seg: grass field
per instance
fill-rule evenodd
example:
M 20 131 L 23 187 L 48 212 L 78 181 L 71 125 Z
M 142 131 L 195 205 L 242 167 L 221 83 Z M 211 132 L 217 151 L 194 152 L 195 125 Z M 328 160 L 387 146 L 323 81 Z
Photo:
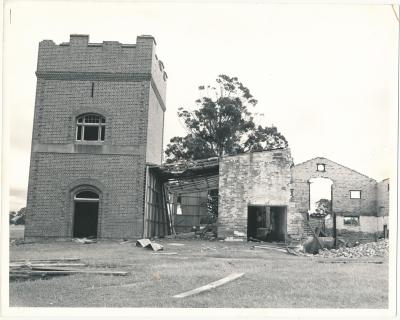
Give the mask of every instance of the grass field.
M 24 225 L 11 225 L 9 226 L 10 230 L 10 238 L 11 240 L 16 239 L 23 239 L 24 235 Z
M 332 259 L 294 256 L 272 250 L 252 249 L 253 243 L 237 243 L 216 241 L 182 240 L 159 240 L 165 247 L 164 252 L 177 252 L 177 255 L 157 255 L 146 249 L 135 247 L 134 243 L 122 244 L 116 241 L 103 241 L 93 244 L 78 244 L 70 241 L 15 245 L 10 247 L 10 259 L 23 259 L 78 258 L 92 266 L 105 267 L 129 272 L 128 276 L 111 276 L 84 274 L 56 277 L 46 280 L 10 282 L 10 306 L 51 307 L 227 307 L 306 308 L 388 308 L 388 262 L 381 257 L 382 264 L 370 263 L 371 259 L 360 259 L 350 263 L 331 263 Z M 245 272 L 243 277 L 208 292 L 181 299 L 172 296 L 220 279 L 234 272 Z M 185 245 L 176 247 L 177 242 Z

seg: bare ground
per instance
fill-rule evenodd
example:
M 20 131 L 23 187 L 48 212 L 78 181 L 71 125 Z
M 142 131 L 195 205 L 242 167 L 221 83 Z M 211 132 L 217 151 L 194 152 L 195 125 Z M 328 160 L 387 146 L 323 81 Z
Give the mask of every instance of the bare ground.
M 58 277 L 46 280 L 10 282 L 10 306 L 15 307 L 226 307 L 301 308 L 388 308 L 388 259 L 378 258 L 353 259 L 348 263 L 330 263 L 339 261 L 334 259 L 295 256 L 272 250 L 252 249 L 253 243 L 230 243 L 219 241 L 179 240 L 158 240 L 165 248 L 164 252 L 177 252 L 177 255 L 158 255 L 149 250 L 137 247 L 134 243 L 122 244 L 116 241 L 103 241 L 93 244 L 78 244 L 71 241 L 14 245 L 10 247 L 10 259 L 27 259 L 78 258 L 90 265 L 129 272 L 128 276 L 109 276 L 89 274 L 82 274 Z M 223 278 L 234 272 L 244 272 L 245 276 L 208 292 L 181 299 L 172 296 Z M 174 242 L 185 245 L 175 247 Z

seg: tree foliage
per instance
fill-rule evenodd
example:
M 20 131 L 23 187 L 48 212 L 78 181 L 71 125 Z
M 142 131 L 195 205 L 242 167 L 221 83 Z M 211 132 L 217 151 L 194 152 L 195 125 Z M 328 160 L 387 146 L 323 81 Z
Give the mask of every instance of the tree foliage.
M 179 107 L 178 116 L 182 121 L 187 131 L 187 135 L 183 137 L 172 137 L 166 149 L 167 162 L 181 160 L 200 159 L 231 154 L 243 153 L 249 151 L 269 150 L 287 147 L 287 142 L 284 136 L 278 132 L 276 127 L 265 127 L 255 124 L 253 115 L 250 110 L 257 102 L 248 89 L 235 77 L 220 75 L 216 80 L 216 86 L 199 86 L 200 98 L 196 101 L 196 107 L 191 111 Z
M 316 209 L 315 211 L 320 214 L 328 214 L 331 212 L 331 208 L 332 204 L 331 205 L 331 200 L 325 199 L 321 199 L 316 202 Z

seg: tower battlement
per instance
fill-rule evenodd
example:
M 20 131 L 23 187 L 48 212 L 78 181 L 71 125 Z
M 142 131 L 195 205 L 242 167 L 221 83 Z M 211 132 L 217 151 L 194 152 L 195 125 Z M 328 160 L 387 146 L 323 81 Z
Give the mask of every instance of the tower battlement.
M 81 79 L 88 78 L 94 79 L 99 81 L 103 80 L 110 81 L 111 79 L 124 81 L 128 81 L 138 79 L 138 81 L 151 79 L 165 105 L 165 98 L 166 82 L 168 77 L 163 64 L 158 58 L 156 54 L 156 42 L 153 36 L 147 35 L 138 36 L 135 44 L 123 44 L 117 41 L 104 41 L 101 43 L 89 43 L 89 35 L 71 34 L 69 42 L 64 42 L 58 45 L 53 40 L 44 40 L 40 42 L 39 47 L 37 70 L 36 74 L 38 78 L 53 79 L 58 79 L 67 77 L 71 79 L 77 78 Z

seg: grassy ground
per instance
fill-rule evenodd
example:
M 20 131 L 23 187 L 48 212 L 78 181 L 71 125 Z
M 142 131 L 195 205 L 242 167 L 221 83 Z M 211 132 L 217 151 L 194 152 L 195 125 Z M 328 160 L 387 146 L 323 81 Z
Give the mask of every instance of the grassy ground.
M 24 225 L 11 225 L 9 226 L 10 230 L 10 239 L 23 239 L 24 235 Z
M 42 258 L 79 258 L 90 265 L 113 268 L 130 272 L 128 276 L 110 276 L 86 274 L 57 277 L 51 279 L 10 283 L 10 306 L 53 307 L 221 307 L 312 308 L 388 308 L 388 263 L 381 258 L 382 264 L 368 263 L 372 259 L 356 260 L 357 263 L 330 263 L 332 259 L 294 256 L 272 250 L 252 249 L 253 243 L 230 243 L 218 241 L 213 242 L 193 240 L 164 240 L 158 242 L 165 246 L 165 252 L 177 252 L 177 255 L 157 255 L 149 250 L 118 242 L 104 241 L 94 244 L 79 244 L 71 242 L 53 242 L 17 245 L 10 248 L 10 259 Z M 243 277 L 211 291 L 182 299 L 172 298 L 173 295 L 184 292 L 223 278 L 233 272 L 245 272 Z M 185 246 L 173 246 L 177 242 Z

